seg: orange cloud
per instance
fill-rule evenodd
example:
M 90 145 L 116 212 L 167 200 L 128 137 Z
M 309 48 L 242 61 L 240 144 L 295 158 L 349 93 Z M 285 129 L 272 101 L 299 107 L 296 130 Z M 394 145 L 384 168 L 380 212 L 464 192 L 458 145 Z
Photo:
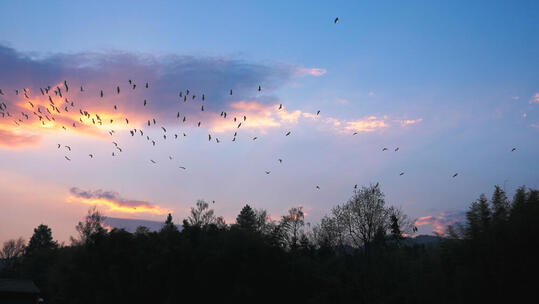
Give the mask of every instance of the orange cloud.
M 157 205 L 144 201 L 123 199 L 117 192 L 100 190 L 88 191 L 74 187 L 69 190 L 71 194 L 67 199 L 68 202 L 75 202 L 92 205 L 102 206 L 108 208 L 108 211 L 126 213 L 148 213 L 162 215 L 171 211 L 162 208 Z
M 465 212 L 443 212 L 436 216 L 427 216 L 421 217 L 416 220 L 414 224 L 417 226 L 432 225 L 434 228 L 433 232 L 440 235 L 444 234 L 447 227 L 448 226 L 456 223 L 462 221 L 465 215 Z
M 379 129 L 387 128 L 389 125 L 386 123 L 387 117 L 385 116 L 381 119 L 374 116 L 370 116 L 359 120 L 346 122 L 346 125 L 343 130 L 345 131 L 358 132 L 371 132 L 375 131 Z

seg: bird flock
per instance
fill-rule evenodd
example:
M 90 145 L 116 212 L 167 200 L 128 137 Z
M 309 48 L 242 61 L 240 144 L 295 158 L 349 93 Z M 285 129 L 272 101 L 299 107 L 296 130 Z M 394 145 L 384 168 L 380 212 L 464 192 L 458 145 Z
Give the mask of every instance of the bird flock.
M 95 113 L 77 106 L 72 96 L 70 84 L 65 80 L 61 84 L 39 88 L 39 94 L 49 102 L 45 105 L 33 104 L 30 88 L 14 89 L 14 95 L 25 99 L 28 106 L 24 107 L 19 113 L 12 113 L 3 99 L 9 94 L 0 89 L 0 118 L 7 122 L 11 121 L 17 127 L 37 120 L 42 127 L 46 127 L 48 123 L 55 125 L 60 125 L 62 129 L 66 131 L 70 128 L 100 126 L 114 125 L 114 119 L 105 120 L 100 113 Z M 188 89 L 178 91 L 178 98 L 180 102 L 200 102 L 200 112 L 205 112 L 206 94 L 202 92 L 196 94 Z M 128 128 L 128 132 L 131 137 L 139 136 L 151 145 L 155 147 L 158 143 L 157 139 L 145 134 L 145 130 L 138 128 Z M 239 129 L 246 123 L 249 118 L 245 115 L 230 118 L 236 125 L 231 141 L 236 142 Z M 184 132 L 171 134 L 165 126 L 160 126 L 163 140 L 176 140 L 180 137 L 189 136 Z M 56 148 L 66 153 L 62 154 L 67 162 L 73 161 L 69 153 L 73 148 L 69 145 L 58 143 Z M 77 113 L 78 109 L 78 121 L 72 121 L 68 126 L 64 119 L 57 119 L 61 114 L 71 112 Z M 115 157 L 124 151 L 117 141 L 112 141 L 111 157 Z M 110 93 L 118 96 L 124 93 L 121 84 L 116 84 Z M 137 84 L 131 79 L 126 79 L 127 90 L 137 90 Z M 188 117 L 178 112 L 174 114 L 177 121 L 184 123 L 188 122 Z M 157 116 L 146 120 L 147 127 L 156 127 L 158 120 Z M 107 89 L 97 89 L 96 99 L 104 99 L 107 93 Z M 78 94 L 96 94 L 85 89 L 81 84 Z M 215 140 L 216 143 L 221 143 L 222 139 L 208 134 L 208 141 Z M 230 115 L 225 111 L 221 111 L 220 117 L 225 120 Z M 118 132 L 111 128 L 108 133 L 113 139 Z M 145 89 L 150 89 L 150 83 L 146 81 L 141 86 Z M 115 103 L 112 107 L 112 112 L 117 112 L 120 107 Z M 128 117 L 124 117 L 125 127 L 129 126 L 130 121 Z M 292 134 L 292 130 L 288 130 L 283 134 L 286 138 Z M 142 107 L 147 107 L 149 103 L 145 98 L 142 102 Z M 203 121 L 199 120 L 194 124 L 198 127 L 202 127 Z M 283 104 L 280 104 L 275 111 L 283 111 Z M 258 85 L 254 90 L 262 92 L 262 85 Z M 178 164 L 178 169 L 187 170 L 186 166 Z M 89 153 L 88 158 L 93 159 L 97 156 L 93 153 Z M 149 163 L 157 165 L 157 160 L 149 159 Z M 265 175 L 270 175 L 271 170 L 264 170 Z M 320 185 L 314 185 L 315 190 L 321 190 Z M 229 89 L 228 95 L 233 96 L 233 89 Z M 388 147 L 383 147 L 382 152 L 390 151 Z M 395 147 L 392 152 L 398 152 L 401 148 Z M 340 18 L 334 18 L 334 24 L 338 23 Z M 256 141 L 259 136 L 254 136 L 251 141 Z M 459 173 L 454 173 L 451 178 L 456 178 Z M 278 158 L 278 162 L 282 164 L 284 159 Z M 320 115 L 321 111 L 317 109 L 316 116 Z M 404 176 L 404 171 L 397 175 Z M 513 147 L 510 152 L 517 151 Z M 173 157 L 169 156 L 169 160 L 173 161 Z M 358 135 L 357 131 L 351 135 Z M 356 184 L 353 189 L 358 189 Z

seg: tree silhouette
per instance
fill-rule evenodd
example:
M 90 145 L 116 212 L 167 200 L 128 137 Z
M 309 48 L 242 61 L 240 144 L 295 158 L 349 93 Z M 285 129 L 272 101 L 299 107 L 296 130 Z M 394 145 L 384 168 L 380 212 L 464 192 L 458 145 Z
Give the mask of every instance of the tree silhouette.
M 247 204 L 242 209 L 236 219 L 236 222 L 239 228 L 244 229 L 250 231 L 256 231 L 257 229 L 257 220 L 256 215 L 252 208 Z
M 202 228 L 212 224 L 218 227 L 222 228 L 226 225 L 222 217 L 216 217 L 213 210 L 209 208 L 209 204 L 202 200 L 198 200 L 195 207 L 191 207 L 190 215 L 188 217 L 184 222 L 184 226 L 196 226 Z
M 36 228 L 34 229 L 34 233 L 31 238 L 26 249 L 26 254 L 31 255 L 35 252 L 41 250 L 52 250 L 58 248 L 57 242 L 53 240 L 51 229 L 47 225 L 41 224 Z
M 106 233 L 106 230 L 103 226 L 105 216 L 94 206 L 89 209 L 87 214 L 83 221 L 79 221 L 75 228 L 79 234 L 79 238 L 77 239 L 71 237 L 72 244 L 84 244 L 93 242 L 93 237 Z

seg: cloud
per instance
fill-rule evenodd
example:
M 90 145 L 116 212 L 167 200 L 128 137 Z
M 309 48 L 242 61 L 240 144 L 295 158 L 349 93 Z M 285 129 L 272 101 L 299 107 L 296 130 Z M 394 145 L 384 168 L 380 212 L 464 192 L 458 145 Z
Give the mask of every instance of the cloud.
M 296 69 L 295 74 L 300 76 L 304 76 L 309 75 L 318 77 L 323 75 L 326 74 L 327 71 L 325 69 L 319 68 L 308 68 L 300 67 Z
M 290 82 L 292 78 L 301 74 L 317 76 L 323 74 L 325 70 L 299 68 L 282 65 L 264 65 L 231 58 L 166 55 L 160 56 L 116 51 L 107 53 L 91 52 L 34 57 L 0 45 L 0 60 L 3 64 L 0 79 L 4 95 L 0 97 L 7 107 L 1 111 L 13 115 L 10 119 L 0 117 L 0 126 L 12 129 L 13 120 L 20 120 L 22 129 L 33 130 L 66 131 L 96 136 L 105 136 L 108 131 L 147 127 L 146 122 L 156 117 L 156 126 L 177 124 L 177 112 L 187 117 L 185 125 L 192 126 L 202 120 L 205 127 L 211 128 L 219 119 L 214 114 L 229 110 L 242 110 L 234 107 L 235 103 L 247 100 L 268 106 L 280 103 L 271 93 Z M 41 88 L 50 88 L 48 94 L 41 94 Z M 64 86 L 64 79 L 68 82 L 69 92 Z M 263 88 L 262 92 L 257 91 L 260 84 Z M 184 101 L 187 89 L 190 95 Z M 136 86 L 134 90 L 128 79 Z M 61 90 L 62 96 L 54 91 Z M 200 111 L 203 104 L 206 111 Z M 120 86 L 120 95 L 116 90 Z M 99 96 L 102 90 L 104 97 Z
M 32 134 L 20 133 L 13 131 L 0 128 L 0 146 L 11 148 L 19 148 L 23 147 L 34 146 L 38 144 L 40 140 L 39 136 L 37 136 Z
M 452 225 L 459 222 L 463 221 L 465 217 L 465 211 L 455 211 L 451 212 L 443 212 L 437 215 L 431 215 L 418 218 L 414 223 L 416 226 L 433 225 L 434 229 L 433 232 L 437 234 L 443 235 L 448 225 Z
M 380 118 L 375 117 L 377 116 L 371 116 L 358 120 L 345 122 L 345 126 L 343 130 L 351 132 L 372 132 L 381 129 L 386 128 L 390 125 L 386 122 L 387 116 Z
M 154 204 L 152 204 L 146 201 L 125 199 L 121 197 L 119 192 L 98 190 L 83 190 L 73 186 L 70 190 L 71 196 L 67 198 L 69 202 L 78 202 L 86 204 L 104 206 L 109 208 L 109 211 L 115 211 L 127 213 L 142 213 L 165 214 L 169 211 Z
M 404 120 L 400 121 L 400 122 L 402 126 L 406 126 L 416 124 L 421 122 L 424 120 L 421 118 L 417 118 L 419 119 L 411 120 Z
M 534 97 L 533 95 L 529 102 L 531 104 L 536 103 L 534 104 L 539 104 L 539 93 L 535 93 Z

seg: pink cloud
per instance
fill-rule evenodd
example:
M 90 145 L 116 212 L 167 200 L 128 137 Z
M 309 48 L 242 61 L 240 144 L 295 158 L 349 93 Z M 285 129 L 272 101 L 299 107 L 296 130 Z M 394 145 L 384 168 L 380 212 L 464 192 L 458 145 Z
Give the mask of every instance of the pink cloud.
M 296 69 L 296 75 L 300 76 L 304 76 L 308 75 L 318 77 L 323 75 L 326 74 L 327 71 L 325 69 L 321 68 L 310 68 L 300 67 Z
M 535 93 L 534 97 L 533 95 L 529 102 L 531 104 L 536 103 L 534 104 L 539 104 L 539 93 Z
M 20 148 L 37 145 L 40 141 L 40 136 L 8 130 L 0 128 L 0 146 L 11 148 Z
M 460 222 L 465 218 L 465 212 L 443 212 L 438 215 L 432 215 L 421 217 L 416 220 L 414 224 L 417 226 L 432 225 L 434 228 L 433 232 L 437 234 L 443 235 L 445 233 L 447 226 Z

